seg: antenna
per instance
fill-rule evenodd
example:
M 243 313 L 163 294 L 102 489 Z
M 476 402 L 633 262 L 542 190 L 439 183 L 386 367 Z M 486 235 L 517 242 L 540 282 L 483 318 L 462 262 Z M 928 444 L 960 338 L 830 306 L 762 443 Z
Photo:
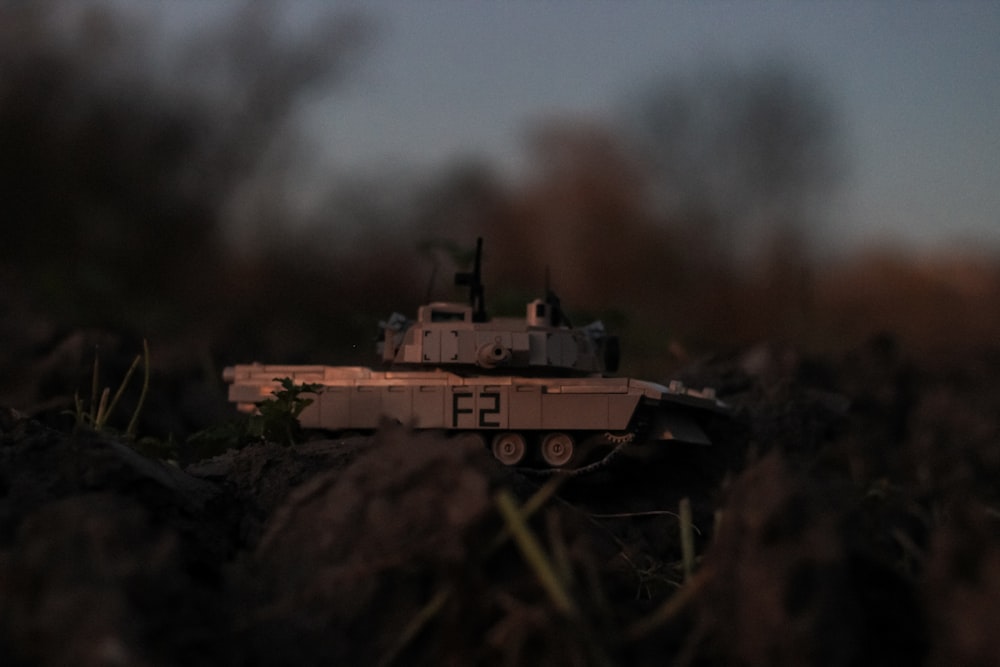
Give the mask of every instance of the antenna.
M 550 267 L 546 264 L 545 271 L 545 301 L 549 306 L 552 324 L 557 327 L 563 324 L 570 327 L 572 326 L 562 309 L 560 297 L 551 289 L 550 276 Z
M 483 239 L 478 237 L 473 272 L 456 272 L 455 277 L 455 285 L 460 286 L 468 286 L 470 291 L 469 303 L 473 310 L 473 322 L 484 322 L 488 320 L 484 300 L 484 291 L 481 279 L 481 267 Z
M 436 258 L 433 258 L 432 270 L 428 282 L 424 303 L 428 303 L 432 300 L 434 284 L 436 280 L 439 266 L 439 263 Z

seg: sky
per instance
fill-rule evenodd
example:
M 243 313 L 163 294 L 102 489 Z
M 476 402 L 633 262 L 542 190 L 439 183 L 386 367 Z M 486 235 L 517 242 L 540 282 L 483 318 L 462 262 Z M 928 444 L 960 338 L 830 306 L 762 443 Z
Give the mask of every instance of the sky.
M 991 1 L 797 0 L 716 1 L 674 0 L 514 0 L 482 2 L 451 0 L 369 0 L 332 3 L 296 2 L 282 4 L 293 21 L 308 23 L 317 12 L 333 8 L 359 12 L 374 20 L 374 37 L 345 85 L 309 109 L 307 129 L 339 169 L 362 170 L 398 165 L 432 170 L 464 157 L 481 158 L 513 174 L 525 167 L 525 133 L 537 120 L 563 115 L 601 120 L 619 115 L 630 96 L 659 81 L 687 77 L 707 63 L 739 65 L 777 56 L 817 80 L 834 106 L 847 169 L 822 241 L 834 249 L 887 241 L 920 249 L 961 244 L 1000 250 L 1000 2 Z

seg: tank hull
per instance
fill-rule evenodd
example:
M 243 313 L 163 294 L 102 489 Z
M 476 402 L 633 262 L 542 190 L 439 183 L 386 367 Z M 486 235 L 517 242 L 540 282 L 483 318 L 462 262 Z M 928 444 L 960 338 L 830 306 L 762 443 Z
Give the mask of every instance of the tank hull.
M 365 367 L 293 366 L 250 364 L 226 368 L 225 377 L 230 383 L 229 398 L 245 410 L 252 410 L 257 403 L 270 399 L 281 378 L 291 378 L 298 384 L 320 385 L 313 403 L 299 416 L 302 427 L 341 431 L 375 429 L 386 419 L 416 428 L 491 434 L 495 432 L 627 432 L 637 427 L 637 417 L 642 416 L 648 438 L 705 443 L 709 440 L 697 425 L 694 413 L 718 410 L 721 406 L 710 392 L 697 392 L 675 383 L 665 386 L 635 379 L 611 377 L 582 377 L 564 378 L 487 375 L 465 376 L 445 371 L 376 371 Z

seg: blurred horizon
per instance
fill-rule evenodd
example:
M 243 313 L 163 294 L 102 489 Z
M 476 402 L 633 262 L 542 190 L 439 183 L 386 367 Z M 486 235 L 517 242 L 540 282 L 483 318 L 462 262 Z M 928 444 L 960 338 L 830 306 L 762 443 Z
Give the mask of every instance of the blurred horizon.
M 1000 219 L 995 152 L 997 78 L 964 69 L 950 107 L 909 89 L 880 89 L 882 103 L 899 114 L 895 124 L 864 126 L 855 105 L 839 91 L 846 71 L 832 72 L 780 40 L 760 46 L 753 39 L 714 50 L 743 20 L 749 3 L 664 4 L 679 15 L 673 29 L 703 25 L 689 39 L 705 38 L 704 47 L 661 71 L 610 60 L 610 54 L 641 53 L 643 40 L 618 37 L 654 4 L 588 4 L 601 23 L 578 23 L 563 3 L 477 5 L 377 3 L 48 3 L 0 2 L 0 184 L 5 242 L 0 250 L 1 307 L 9 350 L 42 349 L 67 331 L 93 326 L 161 338 L 182 356 L 369 363 L 375 322 L 393 310 L 410 313 L 426 298 L 462 298 L 449 284 L 479 236 L 487 238 L 483 269 L 492 313 L 518 315 L 549 277 L 576 322 L 599 317 L 626 336 L 626 369 L 667 371 L 698 353 L 771 340 L 838 348 L 884 330 L 916 344 L 948 346 L 959 333 L 978 345 L 996 341 L 1000 325 L 1000 259 L 995 226 L 983 231 L 981 217 Z M 918 240 L 928 221 L 912 219 L 912 228 L 872 227 L 866 241 L 840 246 L 829 238 L 855 234 L 847 211 L 856 183 L 868 176 L 858 141 L 880 129 L 902 153 L 890 160 L 884 204 L 898 218 L 912 209 L 892 197 L 924 202 L 946 192 L 928 216 L 965 199 L 971 208 L 948 219 L 954 233 L 929 246 Z M 930 94 L 969 57 L 937 51 L 956 37 L 958 25 L 994 11 L 975 4 L 918 3 L 901 28 L 915 35 L 919 16 L 947 16 L 924 43 L 938 69 L 924 72 Z M 854 12 L 879 20 L 865 28 L 868 41 L 891 19 L 881 5 L 841 10 L 837 4 L 768 2 L 745 28 L 758 36 L 762 26 L 825 17 L 840 31 Z M 514 177 L 490 143 L 499 138 L 523 163 Z M 971 168 L 931 189 L 924 181 L 957 162 Z M 919 136 L 922 124 L 942 117 L 955 118 L 940 136 Z M 887 61 L 905 59 L 897 40 L 884 36 Z M 582 70 L 554 77 L 547 66 L 569 67 L 585 53 Z M 939 164 L 925 164 L 925 153 L 948 144 Z M 479 78 L 494 90 L 484 99 L 475 98 Z M 973 35 L 967 49 L 995 49 Z M 899 72 L 872 62 L 876 78 Z M 962 196 L 987 187 L 993 188 L 982 200 Z M 467 138 L 489 128 L 480 144 Z
M 329 105 L 319 105 L 312 120 L 332 165 L 350 171 L 401 164 L 434 171 L 460 160 L 481 160 L 510 181 L 521 183 L 536 170 L 529 140 L 537 125 L 562 120 L 599 124 L 619 133 L 639 100 L 658 88 L 712 86 L 712 80 L 775 63 L 805 80 L 829 111 L 841 160 L 838 187 L 828 201 L 827 220 L 814 223 L 815 251 L 844 254 L 875 244 L 902 246 L 919 252 L 944 246 L 1000 250 L 1000 164 L 994 154 L 1000 142 L 1000 82 L 994 72 L 1000 57 L 1000 5 L 983 2 L 806 3 L 772 0 L 757 3 L 711 2 L 549 3 L 358 3 L 374 23 L 374 41 L 354 74 Z M 311 15 L 308 2 L 289 18 Z
M 619 141 L 630 141 L 638 106 L 660 91 L 696 96 L 701 88 L 723 87 L 736 78 L 751 79 L 769 66 L 794 76 L 827 116 L 828 147 L 836 170 L 820 205 L 813 207 L 806 243 L 817 257 L 842 257 L 872 246 L 891 246 L 921 254 L 939 249 L 1000 252 L 1000 166 L 994 152 L 1000 141 L 1000 84 L 994 69 L 1000 58 L 1000 6 L 983 2 L 802 3 L 778 0 L 757 3 L 709 2 L 551 3 L 376 2 L 296 2 L 269 4 L 268 40 L 309 43 L 326 23 L 339 18 L 356 22 L 358 45 L 344 54 L 336 79 L 299 97 L 287 123 L 300 135 L 288 168 L 298 170 L 288 206 L 316 225 L 334 184 L 390 178 L 412 189 L 425 189 L 452 170 L 473 164 L 507 187 L 520 188 L 538 173 L 534 139 L 539 128 L 561 123 L 602 127 Z M 180 49 L 240 13 L 241 3 L 183 3 L 112 3 L 119 11 L 153 22 L 163 50 Z M 726 103 L 721 94 L 706 94 L 700 104 Z

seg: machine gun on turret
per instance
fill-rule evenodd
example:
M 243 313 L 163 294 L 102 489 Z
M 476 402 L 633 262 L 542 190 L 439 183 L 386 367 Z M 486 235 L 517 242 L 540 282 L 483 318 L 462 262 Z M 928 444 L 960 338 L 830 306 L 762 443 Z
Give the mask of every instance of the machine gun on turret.
M 484 290 L 481 278 L 481 270 L 483 238 L 478 237 L 473 269 L 471 272 L 456 272 L 455 277 L 455 285 L 460 286 L 469 286 L 469 304 L 473 310 L 473 322 L 485 322 L 489 320 L 485 307 Z

